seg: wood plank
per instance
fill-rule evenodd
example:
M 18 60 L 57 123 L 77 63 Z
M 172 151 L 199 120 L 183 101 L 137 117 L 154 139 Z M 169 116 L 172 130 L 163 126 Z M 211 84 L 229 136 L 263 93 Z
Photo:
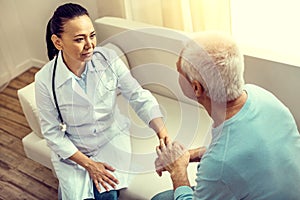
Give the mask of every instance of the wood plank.
M 20 139 L 20 140 L 24 137 L 29 133 L 32 131 L 27 123 L 28 122 L 18 123 L 14 122 L 2 117 L 0 117 L 0 130 L 1 130 L 10 134 Z
M 57 190 L 54 189 L 38 181 L 27 175 L 15 170 L 9 170 L 7 171 L 1 168 L 0 169 L 0 174 L 2 174 L 1 179 L 2 181 L 7 183 L 18 188 L 23 191 L 23 193 L 29 194 L 39 199 L 57 199 Z
M 26 86 L 28 84 L 26 83 L 25 83 L 19 80 L 15 79 L 14 79 L 9 83 L 9 87 L 10 87 L 17 90 L 22 88 Z
M 3 94 L 4 94 L 10 97 L 18 99 L 17 92 L 18 91 L 14 89 L 8 86 L 9 87 L 7 87 L 0 93 Z
M 19 138 L 12 135 L 8 133 L 3 131 L 4 130 L 0 130 L 0 145 L 7 149 L 13 149 L 14 151 L 15 152 L 24 157 L 26 157 L 26 154 L 25 154 L 22 142 Z
M 12 85 L 16 86 L 15 83 L 19 85 L 21 83 L 25 84 L 24 85 L 24 86 L 30 84 L 28 83 L 32 83 L 34 80 L 35 74 L 41 69 L 39 68 L 34 67 L 24 72 L 13 80 L 14 82 L 13 81 Z
M 18 98 L 17 96 L 17 92 L 16 88 L 20 88 L 19 89 L 24 87 L 30 83 L 32 83 L 34 80 L 35 73 L 39 71 L 41 69 L 39 68 L 33 67 L 19 76 L 14 80 L 10 81 L 13 82 L 9 84 L 1 93 L 6 94 L 6 95 L 11 97 Z M 16 81 L 15 80 L 19 81 L 16 83 L 15 83 Z M 17 87 L 15 86 L 18 85 Z
M 33 67 L 29 69 L 28 72 L 35 74 L 37 72 L 42 68 L 39 67 Z
M 0 158 L 1 166 L 6 169 L 17 169 L 18 165 L 19 165 L 25 160 L 23 159 L 28 159 L 26 158 L 21 156 L 17 153 L 12 150 L 13 149 L 8 149 L 1 145 L 0 146 Z
M 43 166 L 36 162 L 25 157 L 21 157 L 19 153 L 12 151 L 14 150 L 8 149 L 2 145 L 0 145 L 0 168 L 1 180 L 4 180 L 3 175 L 8 173 L 3 172 L 5 171 L 10 171 L 9 175 L 5 176 L 6 178 L 7 179 L 12 180 L 11 176 L 16 170 L 18 174 L 27 174 L 25 175 L 31 178 L 29 179 L 35 179 L 38 183 L 36 184 L 40 184 L 44 185 L 41 187 L 45 187 L 53 191 L 57 191 L 58 184 L 58 180 L 53 175 L 51 170 Z M 25 181 L 21 179 L 19 180 L 14 180 L 14 183 L 19 182 Z M 17 175 L 20 176 L 24 176 L 22 175 Z
M 14 79 L 24 83 L 26 85 L 33 82 L 34 80 L 35 73 L 32 73 L 28 71 L 25 72 L 19 76 L 15 78 L 17 79 Z
M 27 120 L 25 117 L 26 116 L 22 113 L 23 114 L 17 113 L 15 112 L 6 108 L 0 107 L 0 119 L 2 118 L 3 120 L 10 121 L 12 125 L 13 124 L 18 124 L 22 126 L 29 127 Z M 0 126 L 1 128 L 1 123 Z
M 25 159 L 18 167 L 17 169 L 23 173 L 28 175 L 41 182 L 55 190 L 57 190 L 58 186 L 58 179 L 54 176 L 52 171 L 49 169 L 44 167 L 44 166 L 29 159 Z
M 26 157 L 21 139 L 31 131 L 26 119 L 20 106 L 17 95 L 17 90 L 24 87 L 29 83 L 32 82 L 35 74 L 41 68 L 31 68 L 10 82 L 8 86 L 0 93 L 0 171 L 0 200 L 4 200 L 11 199 L 16 200 L 21 199 L 40 200 L 57 199 L 57 190 L 58 182 L 57 178 L 53 175 L 51 170 L 32 160 Z
M 2 93 L 0 93 L 0 106 L 16 112 L 20 114 L 23 114 L 23 111 L 20 103 L 18 98 L 14 98 L 6 95 Z
M 7 199 L 16 200 L 39 200 L 39 198 L 37 198 L 28 193 L 26 193 L 21 189 L 13 185 L 12 184 L 5 181 L 0 180 L 0 199 L 3 200 L 9 200 Z
M 17 153 L 12 151 L 5 148 L 0 145 L 0 174 L 1 180 L 10 183 L 10 185 L 16 185 L 21 188 L 24 192 L 36 195 L 42 199 L 56 199 L 57 195 L 58 180 L 53 175 L 50 169 L 47 168 L 27 158 L 21 158 Z M 30 187 L 30 191 L 26 190 Z

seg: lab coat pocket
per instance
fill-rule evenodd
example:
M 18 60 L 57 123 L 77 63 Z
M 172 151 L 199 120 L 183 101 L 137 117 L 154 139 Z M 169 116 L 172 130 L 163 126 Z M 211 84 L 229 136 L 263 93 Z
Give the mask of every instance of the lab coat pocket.
M 98 107 L 102 105 L 104 109 L 105 107 L 111 109 L 114 105 L 115 103 L 116 93 L 118 85 L 118 79 L 117 77 L 110 67 L 108 67 L 103 70 L 104 71 L 98 72 L 97 88 L 96 86 L 95 89 L 94 103 L 95 101 Z
M 103 88 L 108 91 L 115 91 L 117 89 L 118 85 L 118 78 L 114 71 L 110 68 L 112 67 L 108 67 L 100 73 L 99 81 L 99 85 L 102 89 Z
M 74 104 L 64 104 L 60 106 L 61 114 L 62 112 L 63 117 L 68 125 L 75 126 L 81 125 L 86 123 L 90 122 L 91 118 L 91 111 L 89 106 L 88 105 Z
M 102 88 L 98 88 L 98 92 L 97 90 L 96 93 L 94 102 L 96 102 L 96 108 L 100 108 L 106 110 L 110 110 L 114 107 L 116 100 L 116 94 L 117 94 L 116 90 L 112 90 L 112 91 L 106 89 L 106 88 L 100 87 Z M 108 84 L 110 84 L 109 82 Z

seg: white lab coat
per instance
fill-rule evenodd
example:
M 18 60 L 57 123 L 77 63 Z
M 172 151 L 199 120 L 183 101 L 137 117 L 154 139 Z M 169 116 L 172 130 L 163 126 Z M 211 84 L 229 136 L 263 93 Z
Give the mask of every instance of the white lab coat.
M 128 175 L 130 168 L 131 150 L 129 129 L 130 125 L 130 121 L 120 113 L 116 103 L 116 97 L 119 91 L 129 102 L 132 107 L 143 121 L 147 124 L 153 119 L 162 116 L 157 102 L 150 92 L 141 88 L 137 81 L 131 76 L 130 72 L 126 66 L 117 56 L 113 51 L 102 47 L 96 47 L 95 51 L 101 51 L 108 61 L 109 65 L 100 54 L 94 54 L 93 59 L 95 66 L 93 66 L 91 61 L 87 62 L 87 81 L 86 85 L 87 89 L 86 93 L 79 85 L 71 72 L 64 63 L 60 52 L 58 56 L 57 65 L 55 76 L 55 89 L 57 97 L 57 101 L 63 118 L 67 125 L 67 129 L 66 133 L 59 130 L 59 126 L 58 114 L 54 102 L 52 91 L 52 78 L 54 63 L 54 59 L 48 63 L 35 76 L 36 100 L 41 122 L 42 132 L 52 152 L 52 160 L 59 182 L 63 199 L 80 200 L 87 198 L 93 198 L 93 187 L 92 182 L 87 171 L 81 166 L 68 159 L 72 155 L 78 150 L 96 161 L 106 162 L 118 170 L 114 171 L 114 176 L 119 179 L 118 189 L 127 187 L 130 179 Z

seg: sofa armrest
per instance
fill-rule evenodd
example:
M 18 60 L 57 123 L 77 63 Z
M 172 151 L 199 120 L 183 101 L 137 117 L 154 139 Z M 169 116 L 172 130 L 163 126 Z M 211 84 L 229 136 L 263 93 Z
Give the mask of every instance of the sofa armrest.
M 30 127 L 36 135 L 40 137 L 41 138 L 43 138 L 43 136 L 41 132 L 41 129 L 39 120 L 39 116 L 36 104 L 35 97 L 35 86 L 34 82 L 18 90 L 18 94 L 19 100 L 25 116 Z

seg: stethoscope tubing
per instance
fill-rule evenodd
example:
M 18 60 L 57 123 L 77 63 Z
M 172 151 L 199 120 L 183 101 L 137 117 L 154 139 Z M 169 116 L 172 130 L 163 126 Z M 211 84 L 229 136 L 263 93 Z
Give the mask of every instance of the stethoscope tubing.
M 57 97 L 55 90 L 55 78 L 57 65 L 58 55 L 55 58 L 53 70 L 52 79 L 52 92 L 54 100 L 55 105 L 57 109 L 59 121 L 60 121 L 59 125 L 59 129 L 63 132 L 65 132 L 67 128 L 67 127 L 64 121 L 58 104 Z M 94 53 L 93 51 L 93 55 L 97 54 L 97 53 L 101 55 L 106 62 L 108 62 L 104 54 L 99 51 L 95 51 Z M 93 60 L 91 60 L 91 62 L 94 68 L 95 68 L 95 66 Z

